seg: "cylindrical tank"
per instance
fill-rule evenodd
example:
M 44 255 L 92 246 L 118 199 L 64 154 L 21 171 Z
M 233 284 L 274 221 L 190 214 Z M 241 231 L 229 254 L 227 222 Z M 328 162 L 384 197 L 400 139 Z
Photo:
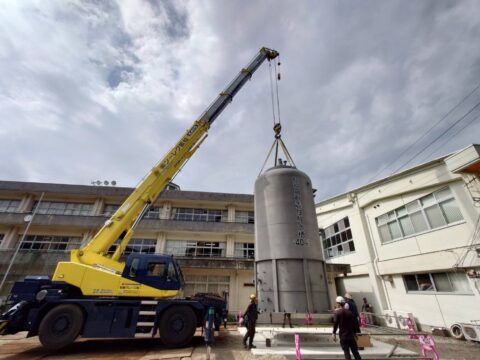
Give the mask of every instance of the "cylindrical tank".
M 311 181 L 307 175 L 293 167 L 287 166 L 277 166 L 264 172 L 256 181 L 254 194 L 255 204 L 255 234 L 256 238 L 255 261 L 259 309 L 268 312 L 288 312 L 311 313 L 326 312 L 329 307 L 324 261 L 319 236 L 318 225 L 315 210 Z

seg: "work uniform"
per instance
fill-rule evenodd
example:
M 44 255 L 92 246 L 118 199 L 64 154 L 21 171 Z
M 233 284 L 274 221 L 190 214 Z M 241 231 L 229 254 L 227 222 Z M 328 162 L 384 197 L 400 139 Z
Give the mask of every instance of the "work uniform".
M 248 347 L 251 348 L 253 347 L 253 340 L 255 335 L 255 331 L 256 323 L 258 316 L 258 309 L 256 301 L 252 300 L 248 306 L 245 312 L 244 317 L 246 323 L 247 331 L 243 339 L 244 346 L 247 346 L 247 339 L 248 341 Z
M 350 351 L 351 350 L 354 356 L 355 360 L 362 360 L 358 351 L 358 347 L 355 338 L 355 323 L 354 316 L 351 311 L 343 308 L 335 310 L 334 319 L 334 323 L 333 334 L 336 334 L 337 329 L 339 329 L 340 344 L 344 353 L 346 360 L 351 360 Z
M 354 317 L 355 331 L 355 333 L 359 333 L 361 332 L 359 324 L 359 314 L 357 306 L 353 299 L 348 299 L 347 297 L 347 301 L 345 305 L 344 304 L 345 309 L 350 310 Z

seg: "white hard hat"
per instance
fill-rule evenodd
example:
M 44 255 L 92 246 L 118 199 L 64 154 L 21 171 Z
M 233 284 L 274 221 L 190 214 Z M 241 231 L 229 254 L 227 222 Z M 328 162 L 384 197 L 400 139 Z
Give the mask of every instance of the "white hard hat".
M 336 299 L 336 303 L 340 303 L 341 304 L 345 303 L 345 299 L 341 296 L 337 296 Z

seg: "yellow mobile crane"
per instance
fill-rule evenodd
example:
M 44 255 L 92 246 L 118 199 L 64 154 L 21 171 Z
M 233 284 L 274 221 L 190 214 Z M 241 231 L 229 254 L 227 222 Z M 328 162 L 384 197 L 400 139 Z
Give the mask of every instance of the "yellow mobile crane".
M 155 333 L 159 328 L 161 340 L 168 346 L 183 346 L 190 342 L 197 327 L 201 325 L 208 308 L 214 306 L 217 319 L 226 315 L 226 301 L 202 295 L 193 299 L 172 299 L 184 285 L 181 270 L 173 256 L 133 253 L 123 263 L 120 257 L 143 216 L 168 184 L 205 139 L 210 126 L 257 69 L 266 60 L 273 60 L 279 55 L 277 51 L 263 47 L 254 58 L 234 79 L 141 182 L 133 192 L 84 248 L 71 251 L 70 261 L 59 262 L 52 279 L 45 276 L 27 276 L 24 280 L 15 282 L 9 297 L 10 309 L 0 317 L 0 334 L 11 334 L 21 331 L 28 331 L 28 336 L 38 335 L 43 346 L 52 350 L 59 349 L 71 343 L 80 335 L 84 337 L 133 337 L 137 333 Z M 108 250 L 117 243 L 116 251 L 109 257 Z

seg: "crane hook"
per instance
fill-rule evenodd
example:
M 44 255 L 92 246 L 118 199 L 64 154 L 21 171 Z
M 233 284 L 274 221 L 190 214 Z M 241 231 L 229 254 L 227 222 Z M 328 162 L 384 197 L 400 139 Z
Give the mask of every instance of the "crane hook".
M 276 123 L 273 128 L 273 129 L 275 133 L 275 138 L 277 139 L 281 137 L 281 133 L 280 135 L 281 129 L 281 125 L 280 123 Z

